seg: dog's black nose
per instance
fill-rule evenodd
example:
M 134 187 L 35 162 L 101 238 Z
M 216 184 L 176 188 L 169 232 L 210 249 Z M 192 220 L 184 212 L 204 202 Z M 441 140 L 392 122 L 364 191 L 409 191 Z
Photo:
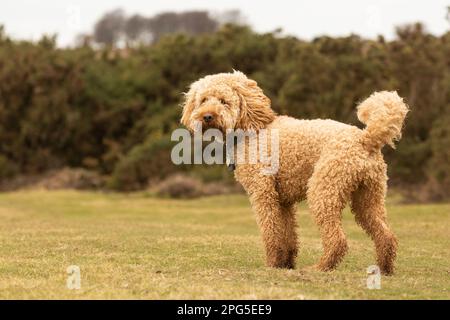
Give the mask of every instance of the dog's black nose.
M 207 123 L 212 121 L 214 118 L 212 114 L 208 113 L 203 116 L 203 120 Z

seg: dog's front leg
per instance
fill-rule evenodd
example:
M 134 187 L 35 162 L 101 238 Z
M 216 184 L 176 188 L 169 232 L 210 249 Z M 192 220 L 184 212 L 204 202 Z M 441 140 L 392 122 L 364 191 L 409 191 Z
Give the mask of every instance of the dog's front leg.
M 274 176 L 262 174 L 261 166 L 242 164 L 237 166 L 235 173 L 236 178 L 242 185 L 249 195 L 251 204 L 261 231 L 262 237 L 266 252 L 266 262 L 269 267 L 282 268 L 294 268 L 295 260 L 297 253 L 297 239 L 295 227 L 295 206 L 281 206 Z
M 262 237 L 266 252 L 266 262 L 269 267 L 282 268 L 294 268 L 294 262 L 296 254 L 296 248 L 295 250 L 290 247 L 292 239 L 287 239 L 287 231 L 286 220 L 283 214 L 282 208 L 280 206 L 277 192 L 274 190 L 262 190 L 261 185 L 259 190 L 251 195 L 251 201 L 254 212 L 255 211 L 258 223 L 261 229 Z

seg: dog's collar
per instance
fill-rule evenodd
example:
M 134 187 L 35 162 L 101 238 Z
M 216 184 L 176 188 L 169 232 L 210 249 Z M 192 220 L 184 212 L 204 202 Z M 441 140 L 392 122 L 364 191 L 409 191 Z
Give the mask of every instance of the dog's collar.
M 234 147 L 236 142 L 235 142 L 233 138 L 232 142 L 233 148 L 230 148 L 228 144 L 227 143 L 225 147 L 226 151 L 226 165 L 229 172 L 233 172 L 236 168 L 236 166 L 234 162 L 234 157 L 233 150 L 235 149 Z

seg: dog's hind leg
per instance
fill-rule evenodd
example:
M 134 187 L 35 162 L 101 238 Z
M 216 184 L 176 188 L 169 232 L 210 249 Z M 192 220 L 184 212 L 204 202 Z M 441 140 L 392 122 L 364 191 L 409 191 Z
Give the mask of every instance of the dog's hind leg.
M 318 224 L 322 239 L 322 243 L 324 252 L 319 262 L 316 266 L 320 271 L 329 271 L 336 268 L 345 255 L 348 249 L 346 238 L 341 224 L 342 212 L 356 183 L 355 180 L 354 170 L 350 166 L 346 167 L 345 162 L 338 159 L 330 159 L 321 163 L 316 166 L 313 174 L 308 183 L 307 200 L 310 210 L 317 224 Z
M 284 218 L 285 232 L 285 242 L 287 246 L 287 259 L 286 264 L 288 268 L 295 268 L 295 262 L 298 252 L 297 228 L 296 217 L 296 205 L 294 204 L 286 205 L 281 205 L 283 220 Z
M 386 179 L 383 174 L 378 181 L 364 181 L 352 195 L 352 200 L 351 205 L 352 211 L 355 215 L 355 220 L 366 232 L 370 236 L 374 242 L 377 256 L 377 263 L 380 268 L 382 273 L 388 275 L 392 274 L 394 270 L 394 262 L 397 250 L 397 241 L 395 236 L 388 227 L 386 219 L 386 212 L 384 202 L 386 190 Z
M 337 267 L 347 252 L 348 248 L 346 237 L 343 230 L 341 222 L 341 216 L 345 203 L 335 194 L 322 194 L 321 196 L 311 195 L 308 199 L 310 209 L 317 224 L 318 224 L 322 239 L 323 251 L 322 257 L 317 265 L 317 268 L 322 271 L 330 271 Z

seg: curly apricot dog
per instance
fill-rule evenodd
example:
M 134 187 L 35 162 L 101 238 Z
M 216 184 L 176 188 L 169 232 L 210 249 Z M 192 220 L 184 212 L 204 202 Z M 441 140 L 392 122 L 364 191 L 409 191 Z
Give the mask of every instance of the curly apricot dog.
M 375 242 L 378 266 L 384 274 L 393 274 L 398 241 L 386 223 L 385 197 L 387 186 L 386 166 L 380 149 L 386 144 L 391 145 L 401 137 L 401 130 L 408 108 L 396 92 L 375 92 L 357 107 L 358 119 L 366 125 L 365 130 L 331 120 L 299 120 L 286 116 L 277 116 L 271 108 L 271 102 L 253 80 L 247 78 L 243 73 L 237 71 L 207 76 L 192 84 L 184 102 L 181 123 L 193 130 L 197 120 L 207 128 L 253 130 L 258 133 L 262 128 L 269 130 L 277 129 L 279 133 L 279 169 L 275 175 L 262 175 L 260 164 L 243 163 L 236 166 L 235 176 L 247 192 L 261 229 L 268 267 L 294 268 L 298 249 L 296 227 L 296 202 L 306 199 L 314 218 L 320 229 L 324 252 L 316 268 L 323 271 L 335 269 L 347 251 L 347 244 L 341 221 L 342 211 L 349 201 L 356 221 Z

